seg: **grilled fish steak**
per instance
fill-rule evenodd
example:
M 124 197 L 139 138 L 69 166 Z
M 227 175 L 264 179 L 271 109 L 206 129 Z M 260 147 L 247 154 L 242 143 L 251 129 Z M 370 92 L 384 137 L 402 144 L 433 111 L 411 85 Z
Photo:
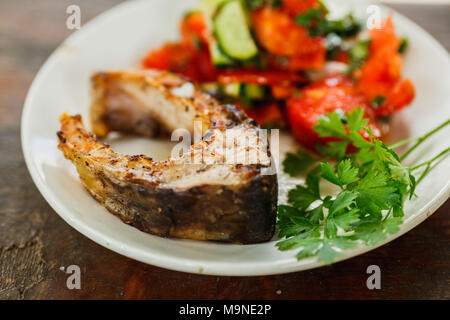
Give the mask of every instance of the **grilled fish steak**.
M 225 126 L 232 127 L 244 121 L 246 117 L 243 113 L 236 110 L 232 110 L 228 107 L 219 105 L 218 101 L 209 95 L 195 88 L 193 84 L 182 76 L 167 72 L 152 70 L 132 70 L 128 71 L 122 71 L 100 72 L 93 75 L 91 79 L 91 101 L 90 114 L 93 133 L 100 138 L 105 137 L 109 132 L 114 131 L 150 137 L 168 134 L 179 128 L 184 128 L 193 133 L 195 120 L 201 122 L 203 132 L 213 127 L 221 127 Z
M 210 96 L 196 89 L 191 82 L 167 72 L 145 71 L 98 73 L 93 78 L 91 117 L 93 132 L 102 138 L 110 131 L 128 132 L 148 136 L 154 136 L 181 127 L 193 132 L 193 121 L 201 120 L 206 133 L 201 140 L 194 144 L 185 152 L 166 161 L 155 161 L 145 156 L 132 156 L 116 154 L 109 146 L 99 142 L 95 136 L 87 132 L 80 116 L 60 115 L 61 129 L 58 133 L 59 149 L 63 151 L 65 157 L 73 162 L 85 187 L 94 198 L 119 218 L 143 231 L 160 236 L 204 240 L 213 240 L 246 244 L 263 242 L 271 239 L 275 228 L 278 191 L 276 174 L 266 175 L 262 171 L 272 165 L 266 141 L 260 141 L 260 127 L 234 106 L 220 104 Z M 243 163 L 235 163 L 229 158 L 249 153 L 252 157 Z M 233 129 L 236 138 L 230 146 L 225 140 L 227 129 Z

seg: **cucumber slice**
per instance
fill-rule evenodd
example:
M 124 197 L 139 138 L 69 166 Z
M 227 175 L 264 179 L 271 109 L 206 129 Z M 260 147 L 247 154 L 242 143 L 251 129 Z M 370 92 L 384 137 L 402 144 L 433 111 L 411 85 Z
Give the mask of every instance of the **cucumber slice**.
M 234 64 L 234 61 L 229 57 L 225 54 L 224 54 L 219 46 L 219 45 L 215 39 L 210 41 L 209 46 L 210 53 L 212 60 L 213 64 L 216 66 L 229 66 Z
M 241 87 L 241 83 L 231 83 L 223 86 L 223 92 L 227 95 L 236 98 L 240 97 Z
M 245 98 L 247 98 L 251 100 L 261 100 L 265 98 L 265 87 L 260 85 L 254 84 L 242 84 L 243 88 L 241 89 L 243 94 Z
M 206 91 L 204 92 L 209 92 L 218 91 L 219 89 L 219 84 L 216 82 L 204 82 L 206 83 L 201 83 L 200 86 L 201 90 Z
M 240 60 L 247 60 L 258 54 L 258 49 L 252 37 L 247 21 L 246 12 L 240 0 L 230 0 L 221 6 L 214 20 L 214 30 L 220 45 L 224 52 L 232 58 Z
M 223 93 L 231 97 L 238 98 L 243 98 L 249 100 L 261 100 L 265 98 L 266 94 L 266 88 L 263 86 L 255 84 L 235 83 L 231 83 L 226 85 L 223 85 L 222 89 Z
M 220 5 L 227 0 L 201 0 L 199 4 L 200 9 L 201 9 L 208 18 L 212 18 L 215 13 Z
M 209 36 L 208 46 L 212 61 L 215 66 L 229 66 L 234 65 L 235 61 L 226 55 L 221 49 L 217 41 L 213 35 Z M 205 17 L 207 25 L 209 30 L 212 30 L 212 26 L 211 24 L 213 17 L 218 9 L 221 5 L 223 3 L 228 0 L 200 0 L 199 7 L 203 13 Z

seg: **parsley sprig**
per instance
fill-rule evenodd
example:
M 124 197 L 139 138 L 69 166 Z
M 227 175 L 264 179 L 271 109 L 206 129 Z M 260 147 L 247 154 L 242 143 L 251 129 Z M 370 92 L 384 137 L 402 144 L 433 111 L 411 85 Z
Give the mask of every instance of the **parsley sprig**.
M 256 10 L 266 6 L 274 8 L 277 8 L 282 6 L 282 1 L 280 0 L 245 0 L 245 2 L 247 6 L 250 10 Z
M 295 22 L 303 27 L 307 28 L 309 36 L 313 37 L 322 36 L 333 34 L 342 38 L 348 38 L 356 35 L 361 29 L 360 23 L 356 20 L 352 14 L 350 14 L 338 20 L 331 20 L 327 19 L 328 9 L 323 5 L 316 9 L 310 8 L 304 13 L 300 14 L 295 18 Z
M 448 153 L 450 148 L 445 150 L 432 159 L 410 168 L 402 165 L 399 157 L 392 149 L 374 137 L 364 117 L 364 111 L 359 108 L 345 115 L 341 112 L 334 112 L 320 119 L 314 129 L 321 137 L 337 139 L 319 147 L 320 152 L 328 157 L 336 159 L 335 163 L 317 159 L 302 151 L 288 154 L 283 164 L 286 172 L 294 176 L 307 171 L 305 185 L 298 185 L 288 193 L 288 205 L 280 205 L 278 209 L 278 220 L 279 236 L 286 239 L 275 244 L 281 250 L 298 249 L 297 258 L 301 259 L 316 255 L 321 262 L 330 263 L 343 256 L 343 251 L 355 247 L 361 243 L 371 246 L 377 245 L 390 235 L 399 231 L 402 220 L 405 199 L 413 197 L 417 182 L 412 173 L 420 168 L 426 167 L 418 181 L 428 172 L 434 162 Z M 336 196 L 329 195 L 323 196 L 320 191 L 320 181 L 325 181 L 333 185 L 339 190 Z M 427 138 L 450 123 L 448 121 L 437 128 L 418 139 L 412 150 Z M 346 153 L 350 145 L 357 149 L 353 154 Z M 367 132 L 368 138 L 364 139 L 360 132 Z M 395 146 L 412 141 L 406 139 Z
M 349 60 L 349 66 L 346 71 L 346 74 L 350 74 L 361 67 L 364 63 L 370 56 L 370 47 L 371 39 L 360 39 L 348 50 Z

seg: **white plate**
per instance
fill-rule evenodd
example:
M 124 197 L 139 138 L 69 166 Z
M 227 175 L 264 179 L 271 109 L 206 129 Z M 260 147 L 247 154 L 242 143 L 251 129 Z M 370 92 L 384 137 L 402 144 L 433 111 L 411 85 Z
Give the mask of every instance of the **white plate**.
M 145 1 L 127 2 L 101 15 L 68 38 L 51 56 L 37 75 L 27 97 L 22 117 L 22 146 L 28 168 L 39 190 L 55 211 L 70 225 L 94 241 L 116 252 L 143 262 L 173 270 L 218 275 L 260 275 L 284 273 L 314 268 L 322 265 L 312 258 L 297 262 L 294 251 L 281 252 L 276 249 L 274 241 L 255 245 L 232 245 L 195 241 L 166 239 L 144 233 L 123 223 L 97 203 L 83 188 L 72 164 L 66 160 L 57 148 L 56 132 L 59 128 L 58 117 L 62 112 L 80 113 L 86 117 L 89 103 L 88 91 L 90 74 L 95 70 L 118 68 L 137 65 L 140 59 L 149 49 L 177 37 L 179 20 L 182 14 L 197 1 Z M 393 123 L 394 131 L 400 136 L 419 135 L 450 117 L 450 62 L 447 52 L 431 36 L 405 17 L 394 12 L 394 18 L 398 34 L 409 36 L 410 46 L 405 61 L 405 75 L 413 80 L 417 90 L 417 97 L 412 106 L 396 116 Z M 417 188 L 418 198 L 406 204 L 406 216 L 400 232 L 386 240 L 385 243 L 413 228 L 434 212 L 450 196 L 450 157 L 439 163 Z M 148 154 L 156 158 L 163 158 L 168 155 L 170 146 L 166 143 L 154 140 L 121 138 L 112 142 L 117 151 L 140 154 L 148 150 Z M 411 161 L 418 161 L 429 158 L 448 146 L 450 131 L 446 129 L 415 153 Z M 343 11 L 354 9 L 364 18 L 367 4 L 360 0 L 350 1 L 333 1 L 331 7 Z M 346 257 L 352 257 L 374 248 L 363 246 L 354 250 L 348 251 Z M 280 177 L 280 186 L 283 191 L 298 181 Z M 383 14 L 389 11 L 383 7 Z M 288 142 L 282 148 L 288 148 Z

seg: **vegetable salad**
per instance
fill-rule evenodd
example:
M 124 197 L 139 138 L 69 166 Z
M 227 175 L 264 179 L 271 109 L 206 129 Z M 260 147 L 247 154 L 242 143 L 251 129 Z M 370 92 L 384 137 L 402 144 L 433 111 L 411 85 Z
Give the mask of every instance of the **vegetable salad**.
M 187 13 L 180 23 L 181 39 L 175 43 L 166 43 L 161 47 L 150 51 L 142 62 L 143 67 L 166 70 L 184 75 L 224 103 L 232 103 L 243 109 L 263 127 L 276 128 L 286 127 L 303 145 L 311 150 L 320 151 L 320 145 L 328 142 L 329 138 L 321 137 L 313 128 L 324 115 L 334 112 L 344 115 L 360 107 L 373 136 L 377 138 L 382 136 L 380 121 L 386 122 L 390 115 L 407 106 L 414 100 L 415 92 L 412 82 L 402 77 L 403 54 L 407 47 L 407 40 L 396 35 L 392 17 L 387 17 L 378 28 L 363 31 L 362 24 L 350 14 L 338 20 L 329 20 L 327 7 L 320 0 L 201 0 L 198 8 Z M 366 129 L 361 131 L 362 138 L 369 139 Z

